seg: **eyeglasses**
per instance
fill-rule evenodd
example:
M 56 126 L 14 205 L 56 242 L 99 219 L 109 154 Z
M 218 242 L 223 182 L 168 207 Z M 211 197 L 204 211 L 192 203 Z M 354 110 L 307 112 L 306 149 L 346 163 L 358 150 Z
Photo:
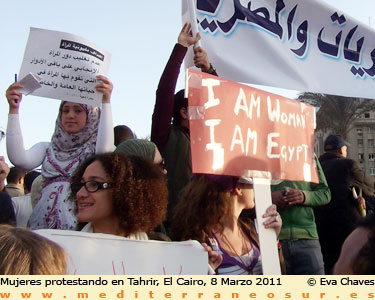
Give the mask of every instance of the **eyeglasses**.
M 77 194 L 80 189 L 84 186 L 86 191 L 90 193 L 93 193 L 99 191 L 97 190 L 107 189 L 111 187 L 111 184 L 106 182 L 88 181 L 86 182 L 72 183 L 71 186 L 71 190 L 74 195 Z

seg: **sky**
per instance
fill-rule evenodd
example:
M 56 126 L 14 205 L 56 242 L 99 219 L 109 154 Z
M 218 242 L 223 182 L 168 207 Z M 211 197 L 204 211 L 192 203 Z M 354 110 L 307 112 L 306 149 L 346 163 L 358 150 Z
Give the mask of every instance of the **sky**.
M 2 96 L 0 100 L 0 129 L 6 130 L 8 106 L 5 96 L 6 89 L 14 80 L 14 74 L 19 72 L 22 61 L 30 27 L 36 27 L 75 34 L 89 40 L 110 52 L 112 56 L 108 76 L 113 83 L 112 104 L 114 125 L 125 124 L 134 130 L 138 137 L 145 138 L 150 135 L 151 119 L 154 106 L 156 88 L 161 74 L 172 50 L 182 26 L 181 19 L 181 0 L 147 0 L 143 1 L 115 0 L 102 1 L 94 0 L 66 0 L 62 2 L 42 0 L 19 0 L 17 1 L 3 1 L 1 7 L 0 30 L 2 38 L 0 53 L 3 60 L 0 75 L 0 89 Z M 20 119 L 26 149 L 38 142 L 51 140 L 60 101 L 56 100 L 31 96 L 24 96 L 21 104 Z M 375 0 L 323 0 L 322 1 L 375 28 Z M 271 91 L 293 99 L 298 92 L 278 89 L 268 89 Z M 184 88 L 184 75 L 182 71 L 176 89 Z M 6 156 L 5 139 L 0 144 L 0 155 Z

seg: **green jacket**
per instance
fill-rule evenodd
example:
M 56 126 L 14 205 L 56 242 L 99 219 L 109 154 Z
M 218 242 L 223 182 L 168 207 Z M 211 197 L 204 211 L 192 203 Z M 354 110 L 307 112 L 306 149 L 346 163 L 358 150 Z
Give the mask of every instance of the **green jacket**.
M 319 239 L 316 227 L 314 214 L 312 206 L 319 206 L 328 204 L 331 199 L 331 195 L 324 173 L 318 160 L 316 158 L 319 182 L 318 184 L 308 182 L 284 181 L 277 185 L 271 186 L 271 192 L 282 190 L 284 186 L 300 190 L 304 193 L 305 199 L 304 203 L 299 205 L 295 205 L 279 211 L 283 222 L 279 238 L 281 240 L 313 239 Z

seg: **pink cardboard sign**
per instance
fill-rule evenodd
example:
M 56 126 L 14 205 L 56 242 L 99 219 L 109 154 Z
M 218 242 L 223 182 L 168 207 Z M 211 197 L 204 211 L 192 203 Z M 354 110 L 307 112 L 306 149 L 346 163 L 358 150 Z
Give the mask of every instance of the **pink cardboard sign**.
M 200 173 L 221 174 L 234 176 L 265 177 L 284 180 L 318 182 L 316 167 L 314 157 L 314 143 L 315 111 L 313 106 L 231 81 L 194 70 L 190 69 L 187 72 L 187 89 L 189 105 L 189 111 L 193 173 Z

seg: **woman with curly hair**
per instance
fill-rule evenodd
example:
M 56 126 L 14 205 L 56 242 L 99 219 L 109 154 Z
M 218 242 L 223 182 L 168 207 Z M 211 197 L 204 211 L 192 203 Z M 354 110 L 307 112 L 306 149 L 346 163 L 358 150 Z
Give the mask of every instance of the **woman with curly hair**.
M 13 227 L 9 225 L 0 225 L 0 275 L 65 275 L 67 267 L 65 252 L 61 247 L 52 241 L 27 229 L 17 227 Z
M 181 240 L 194 239 L 208 245 L 204 245 L 209 253 L 211 266 L 213 266 L 217 274 L 233 275 L 258 274 L 262 273 L 258 238 L 255 227 L 252 221 L 242 221 L 239 217 L 243 209 L 254 209 L 254 196 L 251 178 L 199 174 L 194 176 L 192 180 L 185 190 L 174 211 L 172 222 L 171 236 L 173 240 Z M 281 219 L 275 205 L 271 205 L 262 217 L 267 219 L 263 223 L 266 228 L 274 228 L 278 234 L 281 228 Z
M 112 234 L 140 240 L 148 239 L 147 235 L 164 220 L 166 214 L 167 200 L 168 195 L 165 178 L 161 168 L 140 157 L 128 157 L 121 153 L 107 153 L 92 156 L 82 163 L 73 176 L 71 184 L 71 195 L 76 202 L 78 213 L 78 221 L 83 222 L 89 222 L 81 231 Z

